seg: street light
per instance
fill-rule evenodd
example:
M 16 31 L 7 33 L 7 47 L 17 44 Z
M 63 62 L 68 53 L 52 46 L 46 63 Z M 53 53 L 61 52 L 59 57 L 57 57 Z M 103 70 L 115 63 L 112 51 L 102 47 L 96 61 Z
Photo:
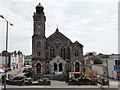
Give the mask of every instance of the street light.
M 0 15 L 0 17 L 6 21 L 7 22 L 6 27 L 6 52 L 5 65 L 5 79 L 4 86 L 4 90 L 6 90 L 6 70 L 7 60 L 7 56 L 8 44 L 8 25 L 9 23 L 12 27 L 13 25 L 13 24 L 9 22 L 9 21 L 5 19 L 3 15 Z

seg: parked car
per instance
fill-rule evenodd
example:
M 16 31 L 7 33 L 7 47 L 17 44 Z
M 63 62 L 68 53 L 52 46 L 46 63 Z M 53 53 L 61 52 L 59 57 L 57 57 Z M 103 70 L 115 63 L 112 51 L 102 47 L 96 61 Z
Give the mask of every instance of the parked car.
M 24 82 L 26 77 L 24 76 L 14 76 L 13 78 L 8 80 L 7 82 L 8 84 L 17 85 L 24 85 Z
M 25 65 L 24 69 L 26 69 L 30 68 L 30 65 Z
M 0 74 L 3 74 L 4 72 L 4 70 L 2 69 L 0 69 Z
M 32 77 L 32 72 L 28 72 L 23 75 L 27 77 Z
M 11 71 L 11 68 L 6 68 L 6 72 Z
M 32 68 L 27 68 L 26 70 L 26 68 L 21 72 L 26 73 L 33 71 L 30 69 Z
M 15 76 L 16 75 L 8 74 L 8 78 L 9 80 L 14 78 Z

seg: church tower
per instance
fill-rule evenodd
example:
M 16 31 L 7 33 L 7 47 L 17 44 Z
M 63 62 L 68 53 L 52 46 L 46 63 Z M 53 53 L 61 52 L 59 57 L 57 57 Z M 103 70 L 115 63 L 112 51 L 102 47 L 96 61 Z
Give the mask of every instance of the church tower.
M 39 3 L 40 4 L 36 6 L 36 14 L 35 12 L 33 17 L 34 23 L 34 35 L 38 35 L 42 37 L 45 37 L 45 24 L 46 18 L 43 11 L 44 10 L 43 6 Z
M 46 52 L 46 44 L 45 29 L 45 24 L 46 18 L 44 14 L 44 9 L 42 5 L 41 4 L 40 2 L 39 5 L 36 6 L 36 12 L 34 12 L 33 19 L 33 26 L 34 30 L 33 28 L 32 44 L 32 64 L 35 64 L 36 62 L 40 62 L 40 63 L 45 60 Z M 42 72 L 38 72 L 36 73 L 40 73 Z

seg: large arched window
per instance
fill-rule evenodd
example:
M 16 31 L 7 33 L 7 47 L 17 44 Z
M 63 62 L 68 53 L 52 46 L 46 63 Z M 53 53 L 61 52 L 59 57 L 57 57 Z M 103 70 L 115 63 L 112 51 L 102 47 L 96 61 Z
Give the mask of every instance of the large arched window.
M 36 46 L 37 48 L 41 48 L 41 43 L 39 42 L 37 42 Z
M 61 57 L 64 58 L 65 58 L 65 48 L 63 46 L 61 49 Z
M 50 56 L 51 58 L 55 57 L 55 51 L 53 47 L 51 48 L 50 49 Z

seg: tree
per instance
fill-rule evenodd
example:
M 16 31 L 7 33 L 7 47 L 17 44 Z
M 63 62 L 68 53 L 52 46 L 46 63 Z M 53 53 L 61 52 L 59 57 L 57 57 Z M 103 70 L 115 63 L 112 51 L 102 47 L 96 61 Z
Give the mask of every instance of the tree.
M 109 58 L 110 55 L 99 55 L 100 58 Z
M 102 61 L 100 57 L 98 56 L 94 58 L 94 64 L 102 64 Z
M 97 54 L 100 55 L 104 55 L 101 53 Z

